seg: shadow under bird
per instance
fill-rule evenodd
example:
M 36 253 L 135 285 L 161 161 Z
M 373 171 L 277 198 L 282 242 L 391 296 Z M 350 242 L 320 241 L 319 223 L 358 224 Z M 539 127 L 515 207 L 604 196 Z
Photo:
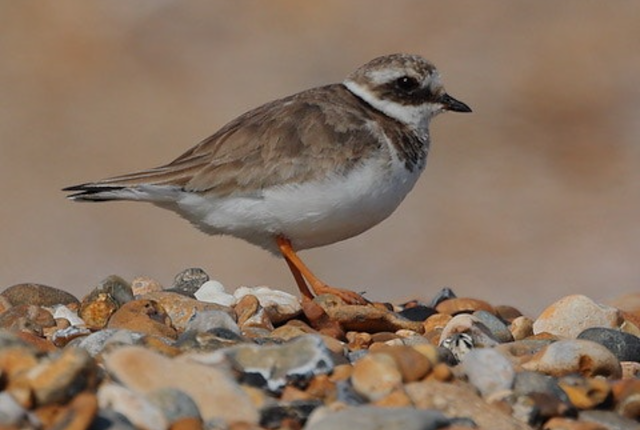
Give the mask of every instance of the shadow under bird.
M 355 236 L 371 228 L 389 216 L 413 187 L 424 169 L 430 144 L 429 127 L 432 118 L 445 111 L 472 112 L 467 105 L 447 94 L 434 65 L 418 55 L 395 54 L 376 58 L 354 71 L 341 83 L 314 88 L 264 104 L 234 119 L 215 133 L 169 163 L 159 167 L 65 188 L 73 201 L 101 201 L 124 200 L 149 202 L 177 213 L 208 234 L 222 234 L 237 237 L 284 257 L 304 298 L 311 298 L 316 294 L 333 293 L 352 304 L 364 304 L 368 301 L 353 291 L 330 287 L 313 274 L 296 253 L 300 250 L 327 245 Z

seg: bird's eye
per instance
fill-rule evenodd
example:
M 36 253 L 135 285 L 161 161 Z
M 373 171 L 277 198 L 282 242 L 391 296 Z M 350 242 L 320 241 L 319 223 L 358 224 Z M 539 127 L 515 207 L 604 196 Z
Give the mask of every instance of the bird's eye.
M 418 88 L 420 84 L 417 79 L 407 76 L 403 76 L 397 79 L 396 79 L 395 83 L 398 88 L 403 91 L 408 92 L 412 91 Z

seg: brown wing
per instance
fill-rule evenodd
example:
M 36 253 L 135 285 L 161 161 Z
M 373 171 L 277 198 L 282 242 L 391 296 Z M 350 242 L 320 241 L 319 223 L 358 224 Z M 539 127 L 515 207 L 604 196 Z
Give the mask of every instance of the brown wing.
M 287 98 L 266 104 L 239 117 L 167 165 L 148 170 L 107 179 L 90 185 L 106 187 L 134 187 L 141 184 L 174 185 L 186 190 L 224 195 L 239 192 L 248 192 L 292 182 L 301 182 L 322 178 L 332 173 L 343 174 L 382 144 L 366 126 L 370 111 L 364 107 L 363 103 L 341 85 L 331 85 L 306 91 Z

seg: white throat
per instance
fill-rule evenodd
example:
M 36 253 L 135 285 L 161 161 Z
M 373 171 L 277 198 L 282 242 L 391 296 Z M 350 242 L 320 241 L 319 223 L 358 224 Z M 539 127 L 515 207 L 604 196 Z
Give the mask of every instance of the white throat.
M 342 83 L 348 90 L 374 108 L 408 126 L 414 130 L 420 135 L 428 134 L 428 128 L 431 118 L 439 113 L 441 109 L 440 106 L 428 104 L 415 106 L 413 105 L 404 105 L 390 100 L 378 99 L 367 87 L 363 86 L 352 80 L 347 80 Z

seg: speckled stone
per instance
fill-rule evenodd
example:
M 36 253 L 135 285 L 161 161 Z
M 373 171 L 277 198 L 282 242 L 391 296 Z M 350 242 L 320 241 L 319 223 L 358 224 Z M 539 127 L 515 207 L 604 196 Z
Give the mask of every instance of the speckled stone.
M 616 357 L 605 347 L 597 343 L 585 340 L 572 339 L 554 342 L 542 349 L 529 360 L 522 365 L 524 369 L 540 372 L 554 376 L 562 376 L 573 373 L 578 373 L 582 375 L 591 377 L 600 376 L 616 379 L 621 377 L 621 366 Z
M 68 305 L 69 304 L 78 304 L 79 300 L 71 294 L 62 290 L 52 287 L 40 284 L 30 283 L 25 283 L 12 286 L 4 290 L 0 295 L 8 300 L 12 306 L 26 305 L 45 306 L 52 306 L 60 304 Z
M 545 332 L 555 335 L 567 338 L 576 338 L 580 333 L 588 328 L 595 327 L 618 328 L 622 322 L 622 317 L 620 313 L 617 309 L 597 303 L 585 296 L 581 295 L 570 295 L 557 301 L 545 309 L 533 324 L 534 335 Z
M 202 285 L 210 279 L 209 275 L 202 269 L 198 268 L 190 268 L 178 273 L 175 277 L 171 290 L 188 296 L 193 298 L 195 294 Z
M 57 326 L 53 317 L 49 311 L 39 306 L 26 304 L 12 307 L 0 315 L 0 328 L 12 331 L 20 331 L 30 333 L 39 336 L 44 336 L 44 329 Z
M 107 327 L 113 329 L 125 329 L 140 332 L 148 335 L 164 337 L 171 339 L 176 339 L 178 335 L 177 331 L 172 325 L 171 320 L 162 306 L 156 301 L 144 299 L 137 299 L 129 302 L 121 306 L 111 317 L 108 323 Z
M 162 291 L 163 287 L 161 283 L 156 280 L 152 278 L 146 277 L 135 277 L 131 282 L 131 289 L 134 297 L 138 297 L 145 294 L 157 291 Z
M 619 361 L 631 361 L 640 362 L 640 338 L 631 334 L 612 329 L 598 327 L 585 330 L 578 335 L 578 339 L 589 340 L 600 344 L 604 346 L 608 349 L 617 357 Z
M 131 346 L 116 349 L 105 357 L 105 365 L 108 372 L 125 386 L 133 390 L 143 393 L 150 393 L 163 388 L 173 388 L 181 390 L 191 397 L 197 405 L 204 420 L 220 418 L 227 422 L 242 421 L 250 423 L 257 423 L 259 418 L 257 410 L 251 403 L 248 397 L 232 379 L 224 372 L 216 368 L 191 361 L 168 358 L 138 346 Z

